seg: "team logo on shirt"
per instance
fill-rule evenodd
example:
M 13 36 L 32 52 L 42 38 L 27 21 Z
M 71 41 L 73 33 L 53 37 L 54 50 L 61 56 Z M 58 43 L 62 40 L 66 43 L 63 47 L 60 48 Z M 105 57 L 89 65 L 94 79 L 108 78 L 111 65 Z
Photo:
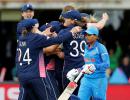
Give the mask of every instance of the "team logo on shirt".
M 87 62 L 95 62 L 96 61 L 95 58 L 84 58 L 84 61 Z
M 95 62 L 95 59 L 93 58 L 92 57 L 91 62 Z

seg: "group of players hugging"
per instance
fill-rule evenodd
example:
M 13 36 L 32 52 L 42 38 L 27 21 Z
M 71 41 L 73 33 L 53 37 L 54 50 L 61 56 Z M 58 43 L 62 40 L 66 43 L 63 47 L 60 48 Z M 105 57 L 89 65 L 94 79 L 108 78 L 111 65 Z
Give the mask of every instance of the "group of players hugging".
M 79 74 L 79 73 L 83 73 L 82 79 L 78 82 L 79 86 L 75 91 L 72 96 L 70 96 L 69 100 L 90 100 L 91 97 L 94 100 L 106 100 L 107 82 L 106 74 L 105 73 L 106 69 L 110 66 L 109 56 L 106 48 L 103 44 L 99 42 L 99 32 L 105 25 L 109 18 L 108 13 L 103 13 L 101 20 L 97 21 L 94 17 L 86 13 L 82 13 L 73 7 L 68 5 L 64 7 L 62 13 L 60 14 L 59 21 L 52 21 L 43 25 L 39 27 L 39 23 L 37 19 L 33 18 L 34 16 L 34 7 L 30 4 L 24 4 L 21 9 L 21 13 L 22 19 L 17 25 L 17 42 L 16 61 L 17 73 L 19 81 L 20 87 L 20 92 L 18 100 L 57 100 L 63 91 L 70 81 L 72 82 Z

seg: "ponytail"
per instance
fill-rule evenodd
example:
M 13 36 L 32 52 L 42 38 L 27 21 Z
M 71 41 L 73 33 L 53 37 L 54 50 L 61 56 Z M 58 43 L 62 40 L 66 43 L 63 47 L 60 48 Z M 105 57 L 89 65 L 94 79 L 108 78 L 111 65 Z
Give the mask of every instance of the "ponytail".
M 23 28 L 22 31 L 22 36 L 26 36 L 28 33 L 32 31 L 32 28 Z
M 24 29 L 23 27 L 22 32 L 22 36 L 26 36 L 28 32 L 25 27 Z

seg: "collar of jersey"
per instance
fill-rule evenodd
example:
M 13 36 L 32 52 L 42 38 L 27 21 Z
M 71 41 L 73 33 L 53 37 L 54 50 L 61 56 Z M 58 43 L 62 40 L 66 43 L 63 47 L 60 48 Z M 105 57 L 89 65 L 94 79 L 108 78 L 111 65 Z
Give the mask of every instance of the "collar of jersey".
M 91 49 L 95 48 L 97 46 L 98 42 L 97 40 L 92 47 Z M 87 44 L 86 47 L 88 49 L 89 49 Z

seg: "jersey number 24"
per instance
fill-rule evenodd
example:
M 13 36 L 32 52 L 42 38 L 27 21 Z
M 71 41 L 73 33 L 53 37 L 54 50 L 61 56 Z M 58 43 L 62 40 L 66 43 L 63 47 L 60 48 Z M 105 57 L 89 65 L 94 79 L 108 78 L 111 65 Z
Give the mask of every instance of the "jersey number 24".
M 25 52 L 24 54 L 20 48 L 17 49 L 18 53 L 19 57 L 18 55 L 18 60 L 20 63 L 20 65 L 22 65 L 21 60 L 24 62 L 27 62 L 28 66 L 32 60 L 31 58 L 30 60 L 30 56 L 29 52 L 30 52 L 28 47 Z

